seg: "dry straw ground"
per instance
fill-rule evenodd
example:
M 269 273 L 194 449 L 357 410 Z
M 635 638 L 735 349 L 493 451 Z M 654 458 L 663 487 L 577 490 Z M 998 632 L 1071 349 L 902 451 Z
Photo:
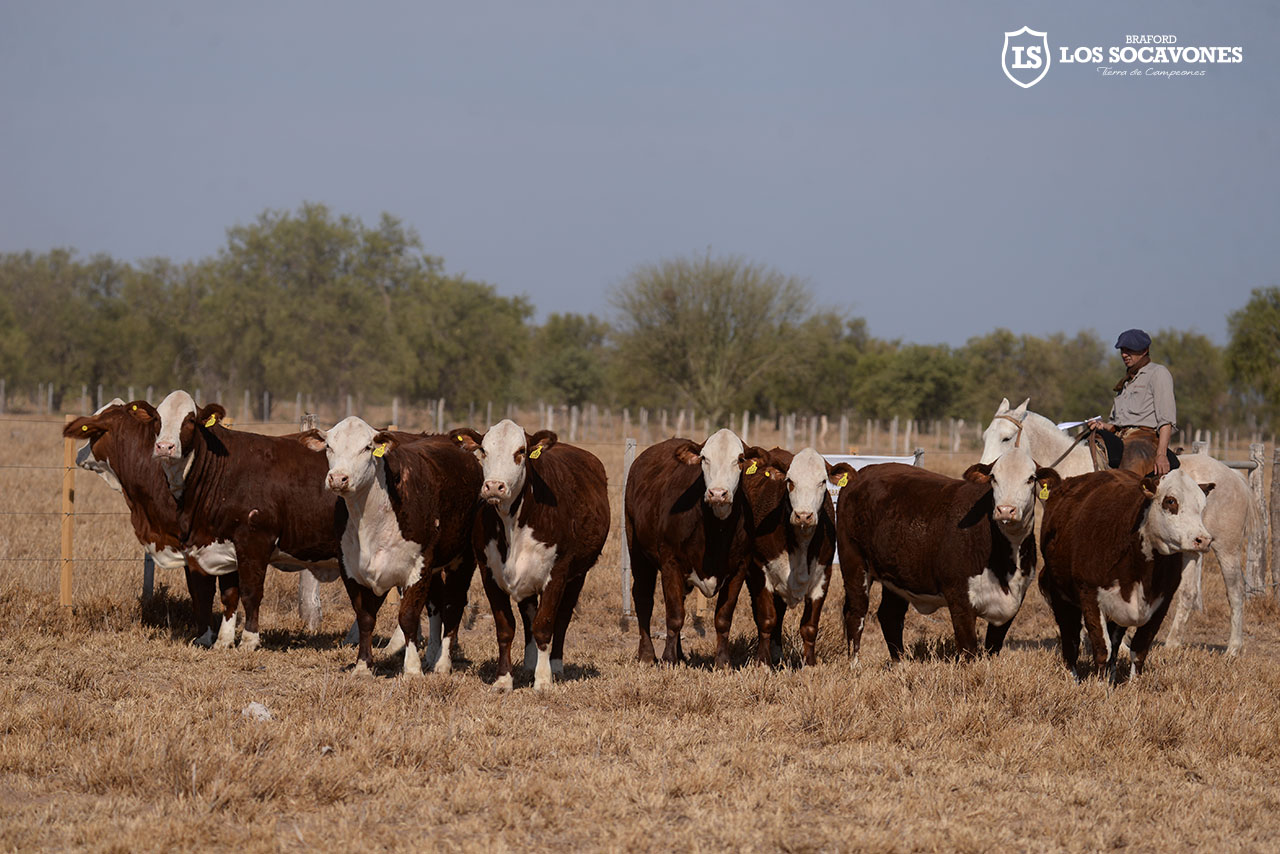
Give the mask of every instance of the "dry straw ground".
M 351 613 L 338 586 L 326 588 L 324 629 L 316 636 L 303 631 L 294 607 L 295 579 L 273 571 L 264 610 L 264 649 L 249 653 L 193 649 L 189 606 L 180 577 L 161 574 L 156 598 L 140 603 L 140 564 L 101 561 L 139 554 L 124 516 L 81 516 L 77 523 L 75 608 L 69 615 L 58 608 L 55 564 L 13 562 L 14 558 L 57 556 L 54 517 L 0 515 L 0 659 L 0 848 L 7 850 L 350 849 L 827 850 L 1280 850 L 1280 613 L 1270 599 L 1249 602 L 1245 655 L 1225 661 L 1227 614 L 1220 578 L 1206 573 L 1206 612 L 1192 617 L 1187 648 L 1153 650 L 1148 676 L 1112 691 L 1095 681 L 1074 685 L 1058 661 L 1053 623 L 1037 592 L 1030 594 L 1001 657 L 964 664 L 950 661 L 946 612 L 907 619 L 914 659 L 890 670 L 876 623 L 870 622 L 860 669 L 851 672 L 840 636 L 838 582 L 824 619 L 817 668 L 767 672 L 746 663 L 754 642 L 746 607 L 738 613 L 732 672 L 709 671 L 710 639 L 691 632 L 692 666 L 659 670 L 634 664 L 635 629 L 620 624 L 617 530 L 589 582 L 567 644 L 567 679 L 544 697 L 532 694 L 527 674 L 509 696 L 491 691 L 496 646 L 478 580 L 455 674 L 404 680 L 388 662 L 371 681 L 346 673 L 354 652 L 337 646 Z M 0 422 L 0 465 L 57 465 L 61 457 L 56 425 Z M 60 472 L 5 468 L 0 509 L 7 513 L 57 510 Z M 88 473 L 77 475 L 79 511 L 119 512 L 124 502 Z M 611 474 L 621 471 L 621 448 L 597 446 Z M 251 720 L 241 712 L 255 700 L 268 708 L 271 720 Z M 794 615 L 788 619 L 787 653 L 795 663 Z M 961 461 L 925 458 L 955 469 Z

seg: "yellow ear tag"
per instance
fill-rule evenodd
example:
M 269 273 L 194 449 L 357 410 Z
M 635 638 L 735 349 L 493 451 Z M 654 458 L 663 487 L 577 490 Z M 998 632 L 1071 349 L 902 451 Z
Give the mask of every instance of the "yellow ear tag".
M 88 426 L 86 425 L 82 425 L 82 431 L 87 432 L 88 430 Z
M 378 446 L 371 452 L 374 457 L 384 457 L 387 447 L 385 443 Z
M 771 478 L 771 473 L 767 468 L 764 472 L 764 476 Z
M 837 486 L 842 488 L 848 484 L 848 474 L 844 472 L 836 483 Z
M 461 442 L 460 443 L 464 441 L 464 437 L 463 435 L 459 435 L 455 437 L 457 441 Z
M 131 410 L 134 411 L 138 410 L 136 404 L 135 404 L 131 406 Z
M 538 459 L 542 451 L 542 446 L 538 445 L 529 455 L 529 459 Z
M 216 414 L 211 414 L 204 424 L 203 426 L 207 428 L 211 427 L 215 424 L 217 419 Z
M 1040 489 L 1038 493 L 1038 497 L 1042 500 L 1047 500 L 1049 496 L 1049 489 L 1047 484 L 1042 484 Z
M 754 474 L 757 470 L 758 466 L 754 460 L 750 465 L 745 471 L 746 474 Z

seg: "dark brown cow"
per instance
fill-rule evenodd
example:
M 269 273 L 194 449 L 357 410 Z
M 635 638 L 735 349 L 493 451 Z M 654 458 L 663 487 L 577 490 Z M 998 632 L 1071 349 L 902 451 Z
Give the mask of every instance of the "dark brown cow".
M 990 465 L 972 465 L 959 480 L 908 465 L 892 463 L 866 466 L 839 494 L 837 521 L 839 557 L 845 588 L 845 629 L 851 655 L 856 663 L 872 580 L 882 583 L 878 619 L 893 661 L 903 654 L 903 625 L 909 603 L 926 615 L 945 605 L 949 610 L 959 652 L 969 658 L 977 653 L 976 618 L 987 620 L 985 649 L 997 654 L 1034 575 L 1036 554 L 1033 531 L 1036 467 L 1025 449 L 1014 448 Z
M 478 495 L 484 503 L 476 521 L 474 543 L 495 622 L 498 645 L 497 688 L 510 691 L 512 684 L 510 649 L 516 627 L 510 599 L 518 602 L 525 630 L 525 667 L 534 669 L 534 690 L 550 689 L 554 674 L 563 674 L 563 641 L 588 571 L 596 562 L 608 536 L 610 517 L 606 474 L 600 461 L 588 451 L 558 442 L 556 434 L 546 430 L 530 435 L 512 421 L 503 420 L 482 435 L 471 428 L 456 430 L 449 435 L 481 460 L 484 480 Z
M 90 440 L 77 457 L 80 467 L 96 472 L 121 492 L 129 509 L 135 536 L 162 569 L 183 568 L 193 605 L 197 636 L 194 643 L 207 647 L 215 642 L 210 615 L 216 583 L 222 583 L 223 627 L 217 638 L 225 644 L 233 640 L 235 614 L 239 599 L 237 574 L 233 571 L 216 579 L 192 568 L 183 556 L 177 503 L 161 466 L 152 456 L 152 448 L 159 430 L 159 420 L 148 403 L 140 400 L 127 404 L 117 401 L 93 415 L 79 418 L 64 428 L 64 436 Z
M 643 662 L 656 661 L 650 631 L 656 579 L 661 575 L 668 633 L 661 660 L 672 665 L 684 659 L 680 635 L 685 618 L 684 601 L 690 589 L 696 587 L 703 595 L 716 598 L 716 667 L 729 666 L 728 638 L 733 612 L 750 557 L 747 524 L 749 509 L 739 485 L 746 463 L 742 441 L 729 430 L 721 430 L 701 444 L 675 437 L 647 448 L 632 464 L 625 491 L 625 526 L 633 576 L 633 591 L 639 635 L 638 659 Z
M 857 473 L 847 462 L 832 466 L 811 447 L 794 454 L 778 447 L 766 452 L 758 448 L 748 448 L 744 455 L 748 463 L 741 480 L 750 510 L 748 525 L 752 558 L 746 580 L 752 599 L 759 637 L 757 659 L 767 665 L 782 654 L 778 635 L 788 608 L 803 604 L 800 631 L 805 665 L 816 665 L 815 644 L 821 611 L 828 591 L 835 551 L 835 510 L 826 484 L 846 485 Z
M 346 522 L 346 504 L 324 486 L 329 466 L 324 453 L 307 448 L 294 436 L 273 437 L 227 429 L 217 422 L 226 415 L 219 404 L 209 404 L 182 420 L 181 444 L 191 457 L 177 511 L 184 552 L 203 572 L 213 575 L 238 568 L 245 619 L 240 645 L 251 650 L 260 644 L 258 618 L 268 562 L 282 569 L 309 569 L 320 579 L 336 578 L 340 570 L 341 551 L 340 536 Z
M 482 481 L 480 464 L 449 437 L 378 431 L 357 417 L 348 417 L 326 433 L 302 440 L 311 447 L 325 450 L 328 460 L 327 486 L 345 501 L 349 516 L 342 537 L 345 581 L 361 633 L 356 671 L 367 673 L 372 664 L 372 633 L 378 610 L 391 586 L 402 588 L 398 625 L 405 639 L 404 673 L 422 674 L 422 664 L 416 643 L 424 603 L 429 613 L 427 664 L 440 674 L 451 670 L 451 650 L 462 617 L 475 562 L 472 539 Z
M 1213 544 L 1202 518 L 1206 496 L 1215 484 L 1199 485 L 1180 468 L 1157 480 L 1124 470 L 1095 472 L 1060 481 L 1056 474 L 1043 479 L 1049 492 L 1042 527 L 1044 565 L 1039 584 L 1054 613 L 1060 632 L 1063 658 L 1076 679 L 1082 618 L 1092 646 L 1097 675 L 1105 671 L 1113 681 L 1120 642 L 1126 627 L 1138 627 L 1129 647 L 1134 674 L 1141 674 L 1150 647 L 1181 581 L 1185 553 L 1203 553 Z

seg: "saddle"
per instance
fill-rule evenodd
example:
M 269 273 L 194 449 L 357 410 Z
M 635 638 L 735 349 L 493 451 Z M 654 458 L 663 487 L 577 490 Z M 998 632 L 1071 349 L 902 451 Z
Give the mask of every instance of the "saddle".
M 1132 471 L 1140 475 L 1150 474 L 1154 469 L 1154 462 L 1158 446 L 1158 433 L 1154 428 L 1138 426 L 1120 428 L 1116 434 L 1123 443 L 1123 453 L 1117 465 L 1112 465 L 1107 446 L 1099 431 L 1094 431 L 1088 440 L 1095 471 L 1107 470 L 1113 468 Z

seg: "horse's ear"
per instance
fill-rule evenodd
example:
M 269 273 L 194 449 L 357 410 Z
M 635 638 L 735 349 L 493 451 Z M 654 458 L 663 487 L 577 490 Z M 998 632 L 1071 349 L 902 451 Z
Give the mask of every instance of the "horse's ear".
M 1018 417 L 1022 417 L 1026 415 L 1030 399 L 1028 396 L 1017 408 L 1012 411 L 1012 414 Z
M 1007 413 L 1010 409 L 1010 404 L 1008 398 L 1004 396 L 1001 400 L 997 408 L 996 414 L 998 415 Z

